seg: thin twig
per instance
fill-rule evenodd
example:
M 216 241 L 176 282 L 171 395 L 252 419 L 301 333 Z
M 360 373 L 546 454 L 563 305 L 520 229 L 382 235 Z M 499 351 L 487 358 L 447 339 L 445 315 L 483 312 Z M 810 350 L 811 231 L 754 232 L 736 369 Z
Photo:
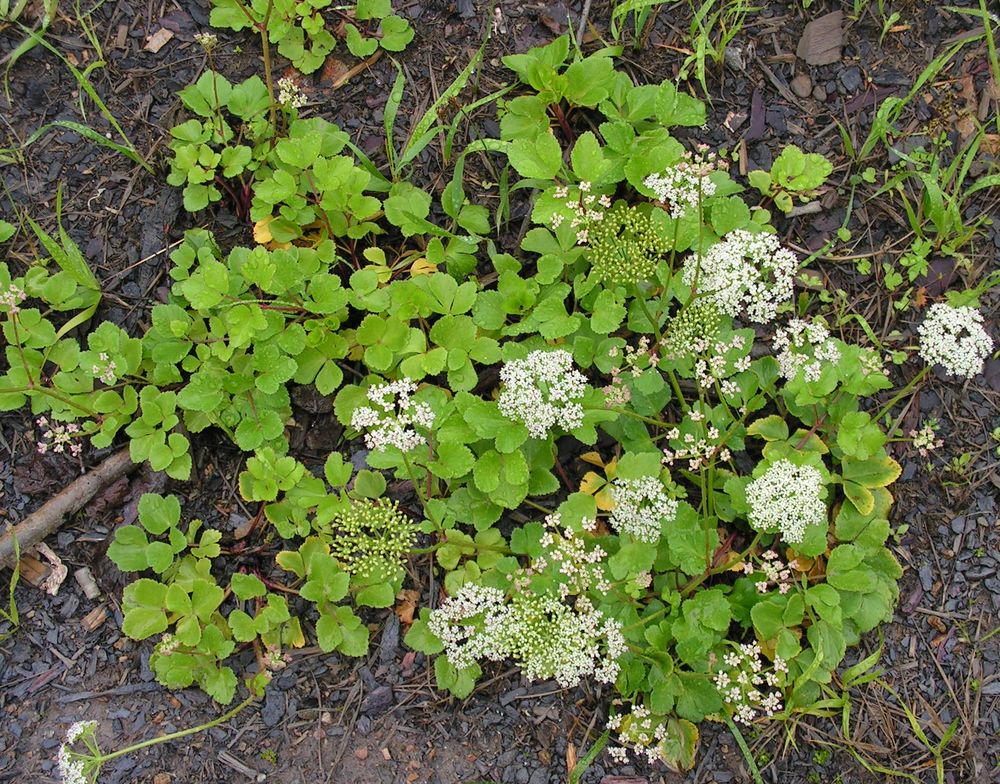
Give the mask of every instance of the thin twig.
M 101 465 L 73 482 L 19 523 L 4 533 L 0 540 L 0 566 L 10 565 L 15 551 L 15 538 L 22 552 L 34 545 L 58 529 L 66 518 L 80 510 L 98 492 L 135 468 L 137 464 L 132 462 L 128 449 L 123 449 L 105 460 Z

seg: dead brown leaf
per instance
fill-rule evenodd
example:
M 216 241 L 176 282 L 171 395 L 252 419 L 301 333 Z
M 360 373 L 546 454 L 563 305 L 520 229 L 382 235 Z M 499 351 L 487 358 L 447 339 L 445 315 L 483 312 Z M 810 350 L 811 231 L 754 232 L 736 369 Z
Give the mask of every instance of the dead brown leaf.
M 402 624 L 409 626 L 413 623 L 414 615 L 420 596 L 420 592 L 413 589 L 403 589 L 398 593 L 396 597 L 398 601 L 395 611 Z

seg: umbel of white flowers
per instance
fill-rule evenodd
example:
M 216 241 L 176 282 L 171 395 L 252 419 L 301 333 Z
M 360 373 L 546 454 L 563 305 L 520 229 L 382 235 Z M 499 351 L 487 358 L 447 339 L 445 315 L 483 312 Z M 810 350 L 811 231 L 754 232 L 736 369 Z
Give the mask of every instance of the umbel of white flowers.
M 670 522 L 676 518 L 679 503 L 667 496 L 663 484 L 658 477 L 647 476 L 636 479 L 615 477 L 610 488 L 612 498 L 615 504 L 609 522 L 616 531 L 628 534 L 641 541 L 651 544 L 659 542 L 663 521 Z
M 583 420 L 583 409 L 577 400 L 583 396 L 587 379 L 574 368 L 572 354 L 563 350 L 546 351 L 534 350 L 523 359 L 509 361 L 501 368 L 500 375 L 503 386 L 497 401 L 500 412 L 506 417 L 525 425 L 530 435 L 542 439 L 555 426 L 570 431 L 580 426 Z
M 428 404 L 411 400 L 411 396 L 417 389 L 416 384 L 407 377 L 394 382 L 372 386 L 367 392 L 367 398 L 374 405 L 358 407 L 352 414 L 351 427 L 360 430 L 367 430 L 365 437 L 366 447 L 375 452 L 385 451 L 388 446 L 395 446 L 405 453 L 427 442 L 426 438 L 414 429 L 414 425 L 428 430 L 433 426 L 435 415 Z
M 985 360 L 993 349 L 994 342 L 983 326 L 983 318 L 979 311 L 971 307 L 952 307 L 943 303 L 937 303 L 930 306 L 925 319 L 918 329 L 920 339 L 919 354 L 929 364 L 939 364 L 951 375 L 967 378 L 971 378 L 982 372 Z
M 735 317 L 742 315 L 757 323 L 767 323 L 774 319 L 779 305 L 791 299 L 793 292 L 793 279 L 799 265 L 796 256 L 790 251 L 782 247 L 774 235 L 763 233 L 753 234 L 740 228 L 729 233 L 703 255 L 693 254 L 684 262 L 683 281 L 687 286 L 694 286 L 718 306 L 721 311 Z
M 780 531 L 783 539 L 789 543 L 797 543 L 802 541 L 806 527 L 811 524 L 825 522 L 827 513 L 826 505 L 822 499 L 823 481 L 821 473 L 812 465 L 797 466 L 785 458 L 774 463 L 760 476 L 747 486 L 746 495 L 750 510 L 748 521 L 755 530 L 766 532 Z

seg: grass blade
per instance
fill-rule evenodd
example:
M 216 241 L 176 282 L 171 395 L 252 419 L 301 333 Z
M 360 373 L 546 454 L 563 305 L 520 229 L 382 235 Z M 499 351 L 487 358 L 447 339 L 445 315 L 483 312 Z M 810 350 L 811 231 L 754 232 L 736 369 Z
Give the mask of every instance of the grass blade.
M 80 87 L 94 103 L 108 122 L 123 141 L 133 152 L 141 166 L 152 174 L 153 170 L 152 166 L 141 156 L 135 151 L 135 147 L 129 140 L 127 135 L 110 110 L 85 76 L 64 57 L 61 52 L 34 32 L 30 32 L 31 37 L 39 44 L 59 58 L 70 71 Z M 99 60 L 92 67 L 105 64 Z

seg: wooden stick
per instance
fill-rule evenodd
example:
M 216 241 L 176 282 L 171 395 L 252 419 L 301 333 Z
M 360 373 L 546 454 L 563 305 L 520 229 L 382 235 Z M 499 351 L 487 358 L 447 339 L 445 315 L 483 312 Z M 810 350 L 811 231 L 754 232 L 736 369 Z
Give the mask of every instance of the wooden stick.
M 65 518 L 77 512 L 105 487 L 131 471 L 137 466 L 131 459 L 128 449 L 123 449 L 108 458 L 95 469 L 71 483 L 37 510 L 0 536 L 0 566 L 12 566 L 14 554 L 14 541 L 16 537 L 20 550 L 25 551 L 58 529 L 62 524 Z

